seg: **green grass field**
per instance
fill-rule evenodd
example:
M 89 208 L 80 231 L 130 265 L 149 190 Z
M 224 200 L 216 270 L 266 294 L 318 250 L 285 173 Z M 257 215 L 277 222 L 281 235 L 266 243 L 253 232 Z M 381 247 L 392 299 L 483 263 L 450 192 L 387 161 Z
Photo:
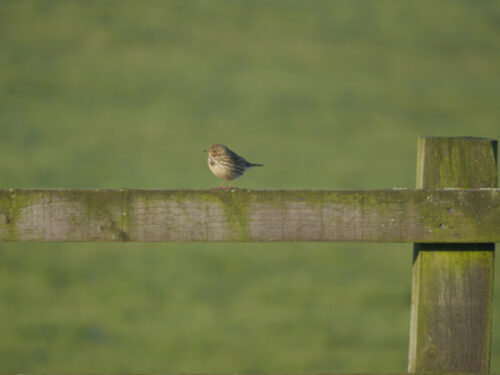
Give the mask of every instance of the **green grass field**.
M 236 183 L 244 189 L 359 189 L 415 186 L 417 135 L 476 136 L 500 139 L 500 1 L 377 2 L 228 0 L 202 1 L 49 1 L 1 0 L 0 5 L 0 188 L 211 188 L 220 183 L 208 170 L 203 150 L 213 143 L 224 143 L 251 161 L 265 164 L 264 168 L 252 170 Z M 407 364 L 412 246 L 408 244 L 74 244 L 0 243 L 0 373 L 234 373 L 405 372 Z M 500 372 L 500 293 L 495 294 L 492 372 Z

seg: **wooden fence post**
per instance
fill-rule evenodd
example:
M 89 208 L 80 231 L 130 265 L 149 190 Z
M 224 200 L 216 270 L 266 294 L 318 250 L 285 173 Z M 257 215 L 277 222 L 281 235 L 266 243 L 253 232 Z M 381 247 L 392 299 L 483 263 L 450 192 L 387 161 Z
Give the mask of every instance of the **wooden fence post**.
M 414 249 L 412 280 L 412 295 L 409 355 L 409 372 L 453 372 L 488 373 L 490 365 L 494 256 L 494 243 L 477 244 L 429 243 L 416 243 Z M 476 188 L 497 186 L 497 141 L 488 139 L 468 138 L 420 137 L 418 141 L 417 188 Z M 455 214 L 454 207 L 448 207 L 449 216 Z M 444 229 L 444 223 L 432 230 L 438 231 Z

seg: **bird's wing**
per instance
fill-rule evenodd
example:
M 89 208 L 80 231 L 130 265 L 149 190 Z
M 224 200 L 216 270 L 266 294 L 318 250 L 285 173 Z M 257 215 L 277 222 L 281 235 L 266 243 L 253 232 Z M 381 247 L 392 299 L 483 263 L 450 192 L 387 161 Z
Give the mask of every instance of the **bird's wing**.
M 228 149 L 228 155 L 232 162 L 245 165 L 248 164 L 250 164 L 246 160 L 231 150 Z

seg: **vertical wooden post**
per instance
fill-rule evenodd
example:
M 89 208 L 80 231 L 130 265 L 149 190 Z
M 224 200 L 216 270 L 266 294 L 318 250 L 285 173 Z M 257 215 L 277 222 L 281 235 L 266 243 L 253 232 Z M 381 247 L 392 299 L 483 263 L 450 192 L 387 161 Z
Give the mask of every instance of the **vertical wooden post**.
M 494 254 L 494 243 L 480 244 L 422 244 L 416 243 L 414 249 L 412 281 L 412 296 L 409 356 L 409 372 L 453 372 L 488 373 L 490 364 Z M 497 186 L 497 142 L 489 139 L 471 138 L 419 137 L 418 145 L 417 188 L 473 188 Z M 454 207 L 449 207 L 449 215 L 455 214 Z M 441 230 L 437 222 L 435 230 Z

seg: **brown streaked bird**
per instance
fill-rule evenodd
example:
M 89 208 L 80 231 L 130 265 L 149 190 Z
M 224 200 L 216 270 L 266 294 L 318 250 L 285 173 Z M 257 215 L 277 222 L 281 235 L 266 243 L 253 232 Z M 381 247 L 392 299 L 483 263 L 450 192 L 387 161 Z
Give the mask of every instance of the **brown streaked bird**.
M 220 144 L 214 144 L 207 150 L 204 151 L 208 152 L 208 166 L 212 173 L 216 176 L 223 179 L 222 184 L 217 188 L 222 189 L 226 181 L 230 180 L 231 182 L 229 188 L 232 188 L 235 179 L 242 176 L 247 169 L 257 166 L 264 166 L 260 164 L 251 163 L 246 160 L 225 146 Z

